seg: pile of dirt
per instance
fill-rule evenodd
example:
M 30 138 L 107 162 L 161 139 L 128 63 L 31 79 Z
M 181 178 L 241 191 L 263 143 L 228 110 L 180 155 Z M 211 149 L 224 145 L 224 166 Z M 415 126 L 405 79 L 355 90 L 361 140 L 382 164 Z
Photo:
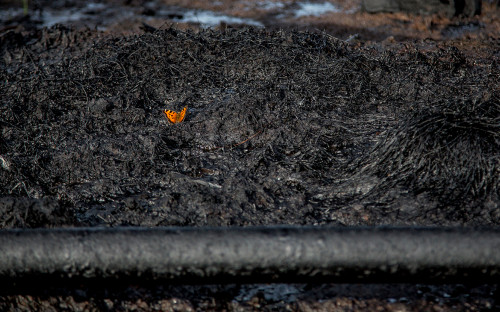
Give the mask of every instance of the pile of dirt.
M 0 156 L 10 166 L 0 169 L 2 200 L 7 207 L 13 197 L 35 199 L 51 198 L 71 212 L 65 224 L 69 226 L 98 225 L 175 225 L 346 224 L 494 225 L 500 223 L 498 200 L 499 131 L 498 55 L 482 60 L 481 67 L 454 47 L 424 41 L 420 45 L 398 44 L 379 50 L 372 46 L 355 47 L 326 34 L 229 28 L 224 31 L 180 31 L 172 28 L 142 35 L 87 41 L 93 35 L 88 31 L 74 32 L 62 26 L 28 33 L 10 32 L 2 36 L 1 91 L 2 95 Z M 179 110 L 188 105 L 186 121 L 169 125 L 161 109 Z M 11 215 L 2 215 L 1 227 L 9 227 Z M 24 227 L 41 226 L 27 221 Z

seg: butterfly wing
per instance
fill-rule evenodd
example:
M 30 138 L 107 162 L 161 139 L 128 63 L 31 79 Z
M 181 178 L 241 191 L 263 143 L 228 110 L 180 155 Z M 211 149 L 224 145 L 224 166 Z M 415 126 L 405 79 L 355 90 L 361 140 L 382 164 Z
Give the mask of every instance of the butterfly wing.
M 176 123 L 177 121 L 177 113 L 173 111 L 169 110 L 164 110 L 164 113 L 169 121 L 172 123 Z
M 177 116 L 178 121 L 176 122 L 182 122 L 184 119 L 186 114 L 187 108 L 187 106 L 182 109 L 182 110 Z

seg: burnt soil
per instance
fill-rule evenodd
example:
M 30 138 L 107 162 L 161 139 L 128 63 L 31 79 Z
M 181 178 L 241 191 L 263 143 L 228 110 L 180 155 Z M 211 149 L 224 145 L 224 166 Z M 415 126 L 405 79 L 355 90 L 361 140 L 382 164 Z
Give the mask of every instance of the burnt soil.
M 500 225 L 499 189 L 500 163 L 499 77 L 500 41 L 497 35 L 479 33 L 449 40 L 422 39 L 396 40 L 387 33 L 388 40 L 377 41 L 381 35 L 341 41 L 326 31 L 302 30 L 302 26 L 257 28 L 225 26 L 207 30 L 181 25 L 166 25 L 125 35 L 60 25 L 42 29 L 25 26 L 5 27 L 0 34 L 0 228 L 78 227 L 87 226 L 242 226 L 283 224 L 357 226 L 365 225 L 494 226 Z M 252 285 L 160 286 L 128 285 L 114 289 L 81 287 L 74 289 L 47 288 L 40 293 L 22 292 L 0 296 L 1 309 L 116 310 L 254 310 L 353 311 L 362 310 L 415 311 L 429 309 L 475 311 L 500 307 L 493 296 L 498 286 L 476 285 Z M 162 111 L 166 109 L 178 111 L 188 106 L 184 122 L 169 124 Z M 450 23 L 465 22 L 459 16 Z

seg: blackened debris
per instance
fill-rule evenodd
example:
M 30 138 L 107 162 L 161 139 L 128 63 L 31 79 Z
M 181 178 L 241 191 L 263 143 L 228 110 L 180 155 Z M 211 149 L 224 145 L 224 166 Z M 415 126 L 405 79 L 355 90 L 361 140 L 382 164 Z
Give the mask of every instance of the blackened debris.
M 376 46 L 355 47 L 326 34 L 290 31 L 272 31 L 249 28 L 224 30 L 181 31 L 174 28 L 128 37 L 99 39 L 87 31 L 70 32 L 62 26 L 19 35 L 3 36 L 0 63 L 1 125 L 0 154 L 9 164 L 9 169 L 0 168 L 2 202 L 17 198 L 54 198 L 70 211 L 63 223 L 67 225 L 211 225 L 215 226 L 271 224 L 389 224 L 498 225 L 500 221 L 498 202 L 499 166 L 499 78 L 498 55 L 477 65 L 455 47 L 439 47 L 436 43 L 396 44 L 382 51 Z M 189 107 L 186 121 L 171 126 L 162 114 L 163 108 L 178 110 L 185 106 Z M 1 227 L 23 227 L 22 223 L 3 220 Z M 29 227 L 42 224 L 25 220 Z M 61 224 L 60 218 L 45 223 Z

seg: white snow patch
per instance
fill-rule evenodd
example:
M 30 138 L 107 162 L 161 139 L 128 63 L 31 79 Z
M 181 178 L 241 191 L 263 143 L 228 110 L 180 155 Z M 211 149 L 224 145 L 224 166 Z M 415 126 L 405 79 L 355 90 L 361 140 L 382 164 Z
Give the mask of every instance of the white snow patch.
M 299 9 L 295 10 L 295 17 L 310 16 L 318 16 L 331 12 L 341 12 L 342 10 L 336 6 L 329 2 L 318 3 L 304 2 L 299 2 L 298 5 L 299 5 Z
M 191 10 L 184 13 L 182 18 L 173 19 L 177 22 L 199 23 L 201 27 L 206 27 L 206 28 L 218 26 L 222 22 L 229 24 L 242 24 L 254 26 L 259 27 L 264 27 L 264 25 L 256 20 L 245 18 L 241 18 L 225 15 L 221 15 L 211 11 L 205 11 Z

